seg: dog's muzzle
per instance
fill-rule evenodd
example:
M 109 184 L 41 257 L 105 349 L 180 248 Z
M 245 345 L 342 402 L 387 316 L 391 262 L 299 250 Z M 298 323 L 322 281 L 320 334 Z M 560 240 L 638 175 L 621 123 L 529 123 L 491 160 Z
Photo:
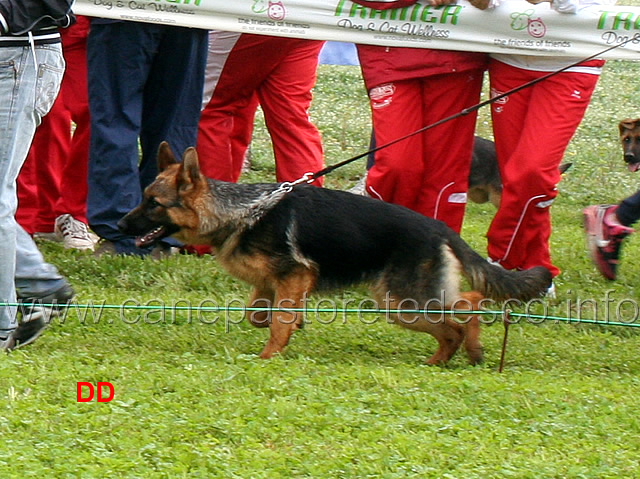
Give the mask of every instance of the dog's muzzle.
M 640 162 L 634 153 L 628 153 L 624 155 L 624 160 L 627 164 L 628 170 L 632 172 L 636 172 L 636 171 L 640 170 Z

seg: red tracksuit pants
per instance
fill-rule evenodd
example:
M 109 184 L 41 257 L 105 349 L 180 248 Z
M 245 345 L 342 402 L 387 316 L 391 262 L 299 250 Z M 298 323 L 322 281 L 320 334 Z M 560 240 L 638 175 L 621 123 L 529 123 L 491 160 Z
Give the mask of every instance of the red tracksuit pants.
M 276 165 L 276 180 L 281 181 L 294 181 L 305 173 L 320 170 L 323 166 L 323 150 L 319 132 L 309 119 L 308 111 L 312 98 L 312 89 L 315 84 L 319 52 L 324 42 L 316 41 L 242 34 L 229 54 L 224 65 L 211 99 L 201 113 L 197 144 L 202 172 L 209 177 L 226 181 L 237 181 L 241 172 L 241 141 L 250 141 L 257 96 L 264 113 L 266 125 L 271 137 Z
M 367 191 L 370 196 L 407 207 L 426 216 L 441 220 L 459 233 L 463 221 L 476 118 L 476 113 L 472 112 L 376 152 L 375 162 L 367 174 Z M 482 85 L 483 70 L 473 70 L 459 73 L 451 73 L 422 78 L 397 81 L 372 88 L 369 93 L 376 146 L 380 146 L 449 116 L 456 114 L 478 102 Z
M 87 176 L 90 129 L 88 100 L 86 44 L 89 27 L 89 18 L 79 16 L 75 25 L 61 31 L 66 67 L 59 95 L 51 111 L 43 119 L 37 130 L 28 156 L 18 178 L 18 194 L 19 200 L 16 219 L 28 233 L 41 232 L 48 233 L 53 231 L 55 218 L 59 215 L 68 213 L 78 220 L 86 223 Z M 71 132 L 71 120 L 76 124 L 72 136 Z
M 561 180 L 558 168 L 568 145 L 583 117 L 597 82 L 599 75 L 579 72 L 563 72 L 511 95 L 492 105 L 492 117 L 498 162 L 503 184 L 501 203 L 488 231 L 488 255 L 507 269 L 525 269 L 536 266 L 546 266 L 555 277 L 561 271 L 551 262 L 549 243 L 551 231 L 550 207 L 557 194 L 556 184 Z M 516 68 L 492 59 L 489 71 L 492 95 L 500 94 L 548 73 Z

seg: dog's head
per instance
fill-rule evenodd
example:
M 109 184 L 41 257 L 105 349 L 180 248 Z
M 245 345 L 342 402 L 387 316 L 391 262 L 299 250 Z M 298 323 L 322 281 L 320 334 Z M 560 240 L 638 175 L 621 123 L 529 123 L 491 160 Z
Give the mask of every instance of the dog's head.
M 623 148 L 624 160 L 626 163 L 629 170 L 633 172 L 640 170 L 640 119 L 624 119 L 619 124 L 620 140 Z
M 136 245 L 141 248 L 152 246 L 164 238 L 173 236 L 188 243 L 197 243 L 193 239 L 199 228 L 199 218 L 193 206 L 199 196 L 208 188 L 206 179 L 200 172 L 197 154 L 195 148 L 188 148 L 184 153 L 182 163 L 178 162 L 172 152 L 167 142 L 162 142 L 159 148 L 158 155 L 158 167 L 159 173 L 155 180 L 145 190 L 141 204 L 124 216 L 118 223 L 118 227 L 122 233 L 136 237 Z

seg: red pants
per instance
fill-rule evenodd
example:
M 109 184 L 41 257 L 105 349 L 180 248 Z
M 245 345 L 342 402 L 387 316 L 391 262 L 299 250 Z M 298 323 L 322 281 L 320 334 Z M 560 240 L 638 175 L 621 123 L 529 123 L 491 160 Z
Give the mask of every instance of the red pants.
M 85 17 L 78 17 L 78 22 L 70 28 L 61 31 L 66 68 L 59 95 L 52 109 L 37 129 L 29 154 L 18 178 L 18 207 L 16 218 L 27 232 L 53 232 L 55 218 L 59 215 L 69 213 L 75 218 L 86 223 L 87 172 L 90 130 L 87 85 L 86 41 L 90 21 Z M 71 121 L 75 122 L 75 129 L 71 135 Z
M 371 196 L 407 207 L 426 216 L 442 220 L 456 231 L 460 231 L 465 211 L 467 186 L 473 146 L 476 116 L 475 112 L 444 123 L 375 153 L 375 163 L 368 173 L 367 190 Z M 483 70 L 472 70 L 460 73 L 451 73 L 422 78 L 399 81 L 374 87 L 369 92 L 376 145 L 380 146 L 442 119 L 460 112 L 478 102 L 482 85 Z
M 318 130 L 309 120 L 308 111 L 312 97 L 311 90 L 315 84 L 318 56 L 324 42 L 242 34 L 229 54 L 212 97 L 201 115 L 197 145 L 202 171 L 207 177 L 227 181 L 237 181 L 241 172 L 243 154 L 250 141 L 257 98 L 264 112 L 266 124 L 272 140 L 276 165 L 276 177 L 278 181 L 293 181 L 310 171 L 315 172 L 323 167 L 323 155 L 321 139 Z
M 551 263 L 549 247 L 551 230 L 550 207 L 557 194 L 556 184 L 561 180 L 558 168 L 562 160 L 565 150 L 583 117 L 598 79 L 598 75 L 586 73 L 563 72 L 494 103 L 492 107 L 492 117 L 498 161 L 503 184 L 501 203 L 488 231 L 488 251 L 490 258 L 497 261 L 507 269 L 525 269 L 536 266 L 546 266 L 555 277 L 561 271 Z M 500 94 L 548 73 L 515 68 L 494 60 L 490 66 L 490 74 L 492 95 Z

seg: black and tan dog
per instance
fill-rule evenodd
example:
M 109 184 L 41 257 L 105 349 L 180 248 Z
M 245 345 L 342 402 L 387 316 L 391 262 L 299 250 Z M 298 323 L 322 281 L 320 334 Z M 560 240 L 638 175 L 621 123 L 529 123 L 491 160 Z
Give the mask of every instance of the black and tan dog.
M 620 141 L 623 149 L 624 159 L 630 172 L 635 172 L 640 170 L 640 119 L 626 119 L 619 122 L 619 127 Z
M 189 244 L 211 244 L 219 261 L 228 273 L 254 286 L 248 306 L 273 306 L 273 310 L 250 314 L 249 320 L 256 326 L 270 326 L 270 338 L 260 356 L 268 359 L 286 346 L 293 331 L 302 326 L 303 314 L 291 308 L 301 308 L 310 292 L 341 288 L 363 282 L 369 283 L 381 309 L 420 309 L 431 300 L 442 300 L 442 308 L 463 304 L 475 310 L 482 298 L 528 300 L 544 293 L 551 281 L 550 273 L 543 267 L 517 272 L 508 271 L 488 263 L 442 222 L 430 219 L 402 207 L 345 192 L 304 185 L 288 188 L 280 184 L 234 184 L 207 179 L 201 174 L 195 149 L 186 149 L 182 163 L 177 163 L 167 144 L 162 143 L 158 156 L 159 176 L 145 191 L 143 202 L 121 220 L 119 226 L 124 233 L 137 236 L 138 246 L 148 246 L 169 235 Z M 445 317 L 404 313 L 388 318 L 401 326 L 433 334 L 440 347 L 427 363 L 434 364 L 448 361 L 463 342 L 472 363 L 482 361 L 478 316 L 467 318 L 467 325 Z M 475 291 L 460 293 L 460 273 L 465 275 Z
M 497 161 L 496 150 L 494 142 L 484 138 L 477 136 L 474 139 L 472 160 L 468 182 L 468 196 L 470 200 L 476 203 L 485 203 L 489 200 L 496 208 L 499 206 L 502 192 L 502 183 Z

